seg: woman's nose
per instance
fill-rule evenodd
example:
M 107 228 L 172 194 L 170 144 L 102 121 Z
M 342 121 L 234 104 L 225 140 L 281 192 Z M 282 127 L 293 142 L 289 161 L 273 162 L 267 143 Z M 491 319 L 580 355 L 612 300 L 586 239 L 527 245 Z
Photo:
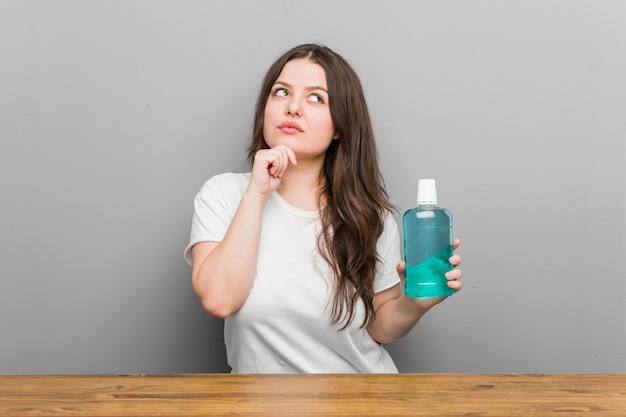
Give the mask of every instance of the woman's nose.
M 293 116 L 301 116 L 302 114 L 302 108 L 299 101 L 294 96 L 289 102 L 287 108 L 287 114 Z

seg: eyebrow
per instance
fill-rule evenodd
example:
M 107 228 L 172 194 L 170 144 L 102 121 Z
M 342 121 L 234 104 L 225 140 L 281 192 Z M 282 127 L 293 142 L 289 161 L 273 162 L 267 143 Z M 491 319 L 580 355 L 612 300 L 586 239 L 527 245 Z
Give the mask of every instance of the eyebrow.
M 320 90 L 326 93 L 328 93 L 328 92 L 327 88 L 320 86 L 308 86 L 310 87 L 305 87 L 305 91 L 309 91 Z M 279 84 L 288 88 L 291 89 L 293 88 L 293 85 L 283 81 L 278 80 L 273 84 L 275 85 Z

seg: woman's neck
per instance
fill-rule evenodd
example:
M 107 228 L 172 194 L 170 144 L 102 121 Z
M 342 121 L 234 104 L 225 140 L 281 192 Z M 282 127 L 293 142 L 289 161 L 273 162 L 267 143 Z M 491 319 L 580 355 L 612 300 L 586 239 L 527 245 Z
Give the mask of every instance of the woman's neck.
M 320 167 L 316 165 L 306 164 L 301 165 L 299 160 L 298 165 L 292 165 L 286 170 L 277 191 L 282 198 L 291 205 L 302 210 L 315 211 L 319 210 L 320 206 L 319 196 L 320 186 Z

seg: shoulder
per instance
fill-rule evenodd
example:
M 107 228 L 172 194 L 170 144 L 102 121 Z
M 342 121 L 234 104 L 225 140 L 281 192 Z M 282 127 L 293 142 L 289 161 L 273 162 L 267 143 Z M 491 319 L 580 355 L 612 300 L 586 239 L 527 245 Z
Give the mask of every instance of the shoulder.
M 239 188 L 243 187 L 247 187 L 249 182 L 251 173 L 232 173 L 224 173 L 218 174 L 210 178 L 204 183 L 203 188 L 226 187 L 235 187 Z
M 195 198 L 196 204 L 201 206 L 210 205 L 223 205 L 227 207 L 233 206 L 237 206 L 249 183 L 251 173 L 222 173 L 214 176 L 210 178 L 202 185 Z
M 396 221 L 392 212 L 387 210 L 384 214 L 384 229 L 382 234 L 385 235 L 396 235 L 398 232 L 398 224 Z
M 229 194 L 240 194 L 244 192 L 249 183 L 251 173 L 221 173 L 210 178 L 201 186 L 200 194 L 208 193 Z
M 395 254 L 396 251 L 399 251 L 399 245 L 400 235 L 398 225 L 392 212 L 387 211 L 384 216 L 384 227 L 377 243 L 378 251 L 381 253 L 386 253 Z

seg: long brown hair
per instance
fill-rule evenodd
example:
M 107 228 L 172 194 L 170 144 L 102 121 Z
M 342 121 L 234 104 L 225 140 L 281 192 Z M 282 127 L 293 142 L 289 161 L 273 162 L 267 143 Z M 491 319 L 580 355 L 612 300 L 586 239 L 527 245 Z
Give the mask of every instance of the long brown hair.
M 377 242 L 383 230 L 386 213 L 393 208 L 388 198 L 378 164 L 378 157 L 368 109 L 358 76 L 348 63 L 339 55 L 327 47 L 314 44 L 304 44 L 287 51 L 269 69 L 261 86 L 256 108 L 252 140 L 248 148 L 248 162 L 252 162 L 257 150 L 269 148 L 263 137 L 263 123 L 265 106 L 272 87 L 287 62 L 299 58 L 309 59 L 323 67 L 326 74 L 331 117 L 339 139 L 333 140 L 325 155 L 324 167 L 320 173 L 321 195 L 324 199 L 324 207 L 320 213 L 322 228 L 317 244 L 321 255 L 330 265 L 335 277 L 335 284 L 330 317 L 335 324 L 344 321 L 344 329 L 354 320 L 359 299 L 364 303 L 365 311 L 364 327 L 376 315 L 373 308 L 374 284 L 379 258 L 377 251 Z

